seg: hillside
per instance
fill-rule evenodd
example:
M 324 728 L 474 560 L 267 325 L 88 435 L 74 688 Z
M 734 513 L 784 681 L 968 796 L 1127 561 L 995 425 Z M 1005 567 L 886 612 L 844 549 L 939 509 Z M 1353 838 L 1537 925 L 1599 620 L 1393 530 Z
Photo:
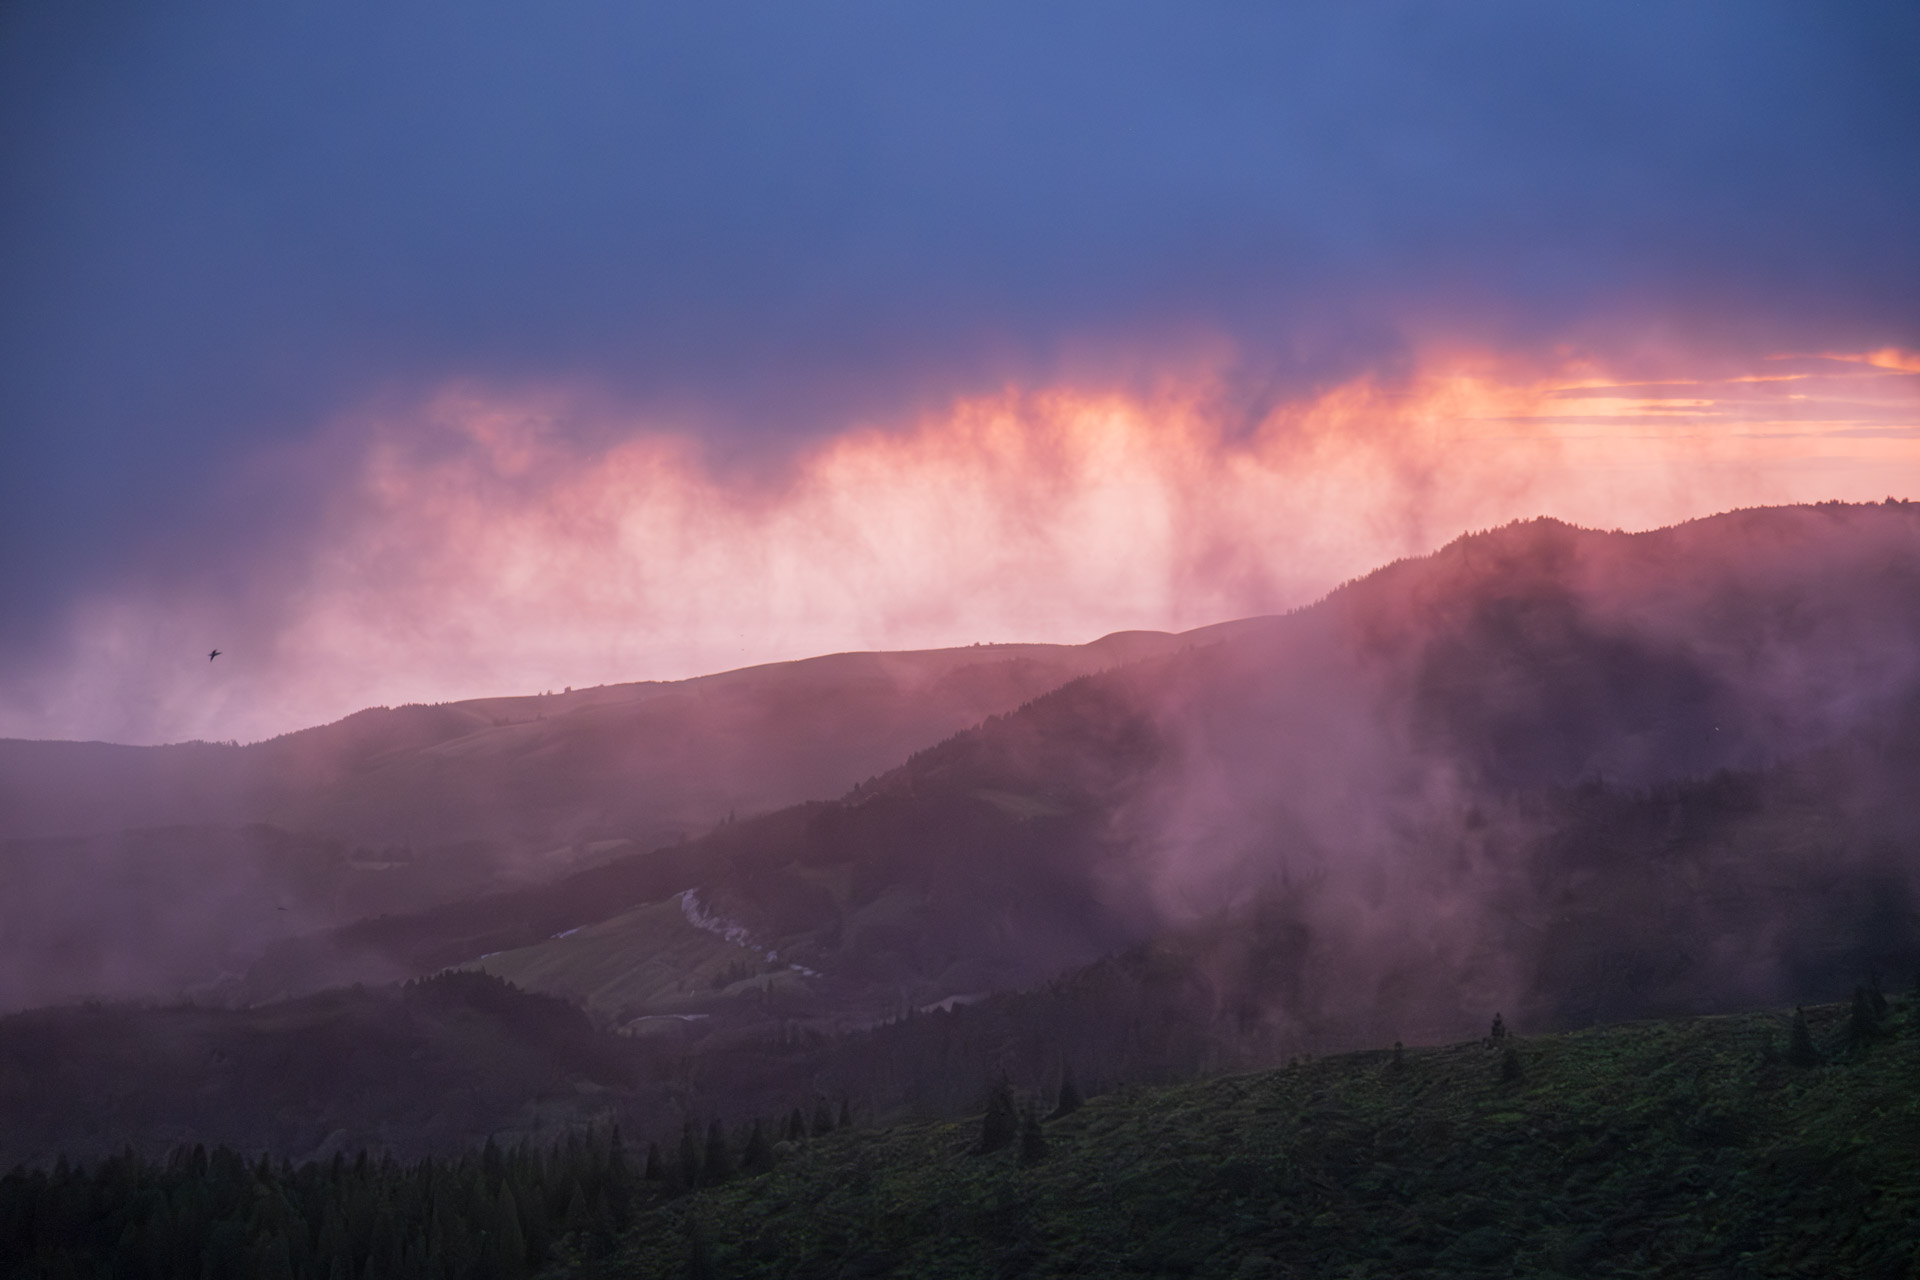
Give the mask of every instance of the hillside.
M 980 1155 L 981 1121 L 858 1129 L 803 1141 L 769 1173 L 654 1202 L 609 1258 L 579 1260 L 568 1275 L 1029 1277 L 1556 1276 L 1909 1276 L 1920 1263 L 1920 1176 L 1911 1154 L 1920 1148 L 1920 1024 L 1912 1000 L 1886 1016 L 1883 1037 L 1851 1047 L 1847 1005 L 1807 1010 L 1819 1065 L 1788 1062 L 1791 1017 L 1779 1012 L 1623 1025 L 1574 1033 L 1320 1058 L 1265 1073 L 1105 1095 L 1041 1126 L 1045 1154 L 1023 1160 L 1023 1141 Z
M 757 812 L 836 793 L 938 739 L 1085 673 L 1177 646 L 1176 636 L 1128 631 L 1084 645 L 1009 644 L 911 652 L 837 654 L 675 681 L 624 684 L 538 695 L 364 710 L 334 723 L 243 746 L 199 742 L 150 747 L 0 739 L 0 838 L 81 835 L 146 827 L 266 823 L 374 847 L 492 841 L 517 854 L 583 841 L 627 837 L 648 846 L 705 830 L 733 812 Z
M 1605 534 L 1540 520 L 1463 539 L 1434 556 L 1391 566 L 1296 614 L 1196 632 L 1189 646 L 1074 681 L 933 747 L 842 796 L 729 824 L 675 849 L 621 858 L 548 886 L 355 925 L 274 953 L 245 988 L 258 999 L 316 984 L 469 963 L 581 1003 L 611 1022 L 696 1013 L 832 1031 L 1038 984 L 1141 942 L 1256 914 L 1279 923 L 1268 943 L 1227 942 L 1207 957 L 1209 986 L 1274 1043 L 1327 1041 L 1323 1009 L 1365 1010 L 1367 1035 L 1394 1025 L 1422 1036 L 1460 1035 L 1486 1006 L 1522 1010 L 1538 1025 L 1798 1000 L 1914 956 L 1920 804 L 1909 784 L 1920 759 L 1920 508 L 1897 505 L 1744 511 L 1649 534 Z M 651 956 L 685 955 L 693 981 L 665 981 Z
M 642 1095 L 649 1066 L 634 1053 L 634 1043 L 598 1033 L 577 1009 L 476 974 L 443 976 L 404 986 L 344 989 L 250 1010 L 94 1005 L 38 1010 L 0 1018 L 0 1164 L 98 1158 L 130 1149 L 158 1158 L 177 1144 L 217 1144 L 289 1158 L 365 1147 L 401 1155 L 464 1150 L 494 1134 L 541 1134 L 581 1126 Z M 645 1094 L 649 1109 L 664 1095 Z
M 673 682 L 609 686 L 541 696 L 367 710 L 328 725 L 245 746 L 198 742 L 154 747 L 0 740 L 0 872 L 18 889 L 0 900 L 0 1009 L 92 994 L 100 997 L 201 995 L 242 970 L 273 942 L 528 885 L 695 837 L 728 820 L 840 793 L 919 749 L 1078 676 L 1180 643 L 1161 633 L 1120 633 L 1084 646 L 999 645 L 924 652 L 841 654 Z M 431 970 L 378 964 L 349 976 L 387 977 Z M 338 977 L 331 969 L 295 986 L 315 990 Z
M 25 1279 L 82 1274 L 423 1277 L 781 1276 L 1819 1276 L 1908 1277 L 1920 1258 L 1911 1224 L 1920 1208 L 1920 1109 L 1911 1084 L 1920 1060 L 1920 993 L 1891 1008 L 1863 988 L 1852 1005 L 1809 1008 L 1801 1037 L 1787 1011 L 1610 1026 L 1581 1032 L 1302 1059 L 1277 1070 L 1170 1087 L 1111 1091 L 1075 1107 L 1065 1087 L 1003 1097 L 991 1151 L 983 1116 L 956 1123 L 888 1123 L 826 1104 L 725 1122 L 693 1116 L 676 1141 L 638 1142 L 603 1124 L 536 1143 L 510 1133 L 459 1153 L 406 1164 L 330 1140 L 308 1164 L 281 1163 L 224 1147 L 181 1147 L 163 1160 L 133 1153 L 0 1175 L 0 1275 Z M 440 1005 L 457 987 L 428 988 Z

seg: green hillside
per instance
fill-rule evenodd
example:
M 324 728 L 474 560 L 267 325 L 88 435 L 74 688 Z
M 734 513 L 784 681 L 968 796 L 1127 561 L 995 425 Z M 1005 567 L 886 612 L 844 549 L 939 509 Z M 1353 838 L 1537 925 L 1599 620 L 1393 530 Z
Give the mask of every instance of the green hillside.
M 1789 1014 L 1765 1013 L 1624 1025 L 1535 1038 L 1341 1055 L 1187 1086 L 1113 1093 L 1041 1126 L 1047 1153 L 1028 1164 L 1021 1143 L 981 1156 L 981 1121 L 856 1129 L 788 1147 L 773 1172 L 653 1202 L 613 1254 L 574 1263 L 576 1275 L 773 1277 L 1258 1276 L 1911 1276 L 1920 1274 L 1920 1024 L 1911 1000 L 1880 1015 L 1878 1035 L 1861 1043 L 1848 1005 L 1807 1011 L 1816 1063 L 1795 1063 Z

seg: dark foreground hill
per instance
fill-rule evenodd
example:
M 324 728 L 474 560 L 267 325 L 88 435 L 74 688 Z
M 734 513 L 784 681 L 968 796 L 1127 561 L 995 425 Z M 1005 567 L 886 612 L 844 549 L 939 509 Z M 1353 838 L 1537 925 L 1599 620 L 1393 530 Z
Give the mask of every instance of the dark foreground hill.
M 512 1141 L 413 1164 L 339 1153 L 298 1167 L 225 1149 L 182 1148 L 163 1161 L 130 1155 L 0 1175 L 0 1278 L 109 1276 L 305 1280 L 486 1280 L 717 1277 L 1313 1277 L 1912 1276 L 1919 1265 L 1920 997 L 1892 1010 L 1863 990 L 1852 1005 L 1807 1010 L 1803 1036 L 1784 1012 L 1622 1025 L 1577 1033 L 1307 1059 L 1278 1070 L 1175 1087 L 1111 1092 L 1075 1108 L 1067 1094 L 1008 1098 L 998 1146 L 985 1151 L 986 1122 L 848 1125 L 828 1108 L 769 1122 L 688 1125 L 680 1143 L 636 1144 L 603 1127 L 544 1145 Z
M 1846 1005 L 1807 1011 L 1812 1058 L 1796 1063 L 1791 1016 L 1775 1013 L 1624 1025 L 1569 1034 L 1320 1058 L 1260 1074 L 1107 1095 L 983 1155 L 981 1121 L 840 1132 L 799 1145 L 771 1172 L 654 1203 L 611 1256 L 579 1260 L 572 1276 L 880 1277 L 1107 1277 L 1788 1276 L 1910 1277 L 1920 1271 L 1920 1025 L 1911 1002 L 1863 1040 Z
M 405 985 L 344 989 L 250 1010 L 99 1005 L 44 1009 L 0 1018 L 0 1166 L 95 1158 L 129 1149 L 156 1158 L 178 1144 L 223 1145 L 285 1159 L 360 1147 L 405 1156 L 462 1150 L 495 1134 L 541 1135 L 581 1126 L 642 1095 L 644 1065 L 631 1043 L 596 1031 L 579 1009 L 478 974 L 451 974 Z

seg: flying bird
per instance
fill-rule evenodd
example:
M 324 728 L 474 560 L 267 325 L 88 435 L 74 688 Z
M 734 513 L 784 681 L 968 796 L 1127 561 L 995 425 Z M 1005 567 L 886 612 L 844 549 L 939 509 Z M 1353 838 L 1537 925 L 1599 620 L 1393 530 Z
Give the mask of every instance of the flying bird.
M 210 662 L 222 655 L 222 652 L 216 648 L 209 652 L 208 658 Z

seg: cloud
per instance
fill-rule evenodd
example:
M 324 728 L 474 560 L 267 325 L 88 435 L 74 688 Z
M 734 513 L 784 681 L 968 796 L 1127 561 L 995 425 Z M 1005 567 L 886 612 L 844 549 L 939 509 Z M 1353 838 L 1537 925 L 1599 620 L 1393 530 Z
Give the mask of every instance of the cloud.
M 59 656 L 6 687 L 0 734 L 120 739 L 257 738 L 379 705 L 693 674 L 844 649 L 933 647 L 1009 639 L 1080 642 L 1120 628 L 1180 629 L 1303 605 L 1340 581 L 1475 529 L 1545 512 L 1597 527 L 1648 528 L 1739 505 L 1920 492 L 1920 452 L 1889 423 L 1920 423 L 1920 381 L 1818 366 L 1795 381 L 1706 380 L 1646 390 L 1589 362 L 1542 368 L 1506 356 L 1436 351 L 1400 377 L 1365 376 L 1275 404 L 1249 425 L 1225 353 L 1152 385 L 1056 386 L 960 398 L 906 421 L 851 425 L 770 466 L 714 455 L 701 440 L 589 390 L 457 383 L 415 402 L 378 401 L 252 474 L 306 476 L 324 490 L 308 534 L 235 551 L 216 573 L 133 577 L 76 605 Z M 1755 429 L 1789 414 L 1822 424 L 1819 433 Z M 1848 425 L 1896 435 L 1845 439 Z

